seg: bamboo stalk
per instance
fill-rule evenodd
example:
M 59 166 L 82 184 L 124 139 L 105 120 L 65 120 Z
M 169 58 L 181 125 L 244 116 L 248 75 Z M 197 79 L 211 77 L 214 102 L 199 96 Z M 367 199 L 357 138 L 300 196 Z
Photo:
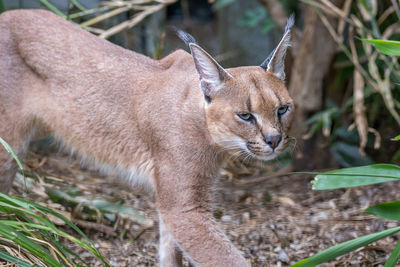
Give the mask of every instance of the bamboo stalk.
M 46 0 L 40 0 L 40 2 L 50 10 L 61 17 L 65 19 L 67 18 L 65 14 L 62 12 L 56 7 L 48 1 Z
M 86 11 L 87 9 L 77 0 L 71 0 L 71 3 L 76 6 L 76 7 L 82 11 Z
M 326 27 L 330 34 L 336 42 L 341 42 L 341 40 L 337 33 L 336 33 L 334 28 L 333 27 L 329 22 L 325 15 L 320 14 L 320 16 L 319 16 L 325 27 Z
M 157 5 L 151 6 L 149 7 L 145 10 L 139 13 L 135 14 L 131 20 L 125 21 L 113 27 L 112 27 L 101 34 L 100 33 L 99 37 L 106 39 L 115 34 L 122 31 L 123 30 L 130 28 L 138 24 L 139 23 L 149 15 L 154 13 L 160 10 L 167 5 L 163 4 L 159 4 Z
M 112 7 L 107 6 L 103 6 L 103 7 L 91 9 L 84 11 L 74 13 L 69 15 L 68 17 L 69 19 L 73 19 L 88 15 L 93 14 L 100 12 L 103 12 L 108 11 L 112 9 Z
M 354 1 L 350 0 L 346 0 L 345 4 L 344 2 L 343 12 L 345 16 L 340 20 L 338 24 L 338 28 L 337 32 L 341 39 L 343 38 L 343 34 L 346 24 L 346 19 L 350 11 L 352 2 Z
M 379 18 L 377 22 L 379 26 L 381 24 L 382 24 L 385 19 L 392 13 L 395 12 L 395 8 L 392 6 L 388 8 L 382 13 L 382 14 Z
M 329 1 L 327 0 L 320 0 L 328 9 L 329 10 L 333 11 L 336 14 L 340 17 L 343 18 L 346 16 L 345 12 L 344 12 Z
M 305 3 L 323 11 L 327 14 L 328 14 L 335 17 L 337 16 L 337 14 L 328 8 L 324 5 L 316 2 L 317 1 L 311 0 L 301 0 L 301 2 Z
M 125 6 L 131 4 L 141 5 L 145 4 L 149 4 L 154 1 L 152 0 L 131 0 L 127 1 L 113 1 L 101 2 L 100 4 L 104 6 Z
M 119 14 L 127 11 L 131 9 L 131 6 L 129 5 L 125 5 L 124 7 L 118 8 L 106 13 L 89 20 L 79 25 L 83 28 L 87 27 L 100 22 L 104 20 Z
M 84 29 L 95 34 L 98 34 L 99 35 L 105 32 L 105 30 L 93 27 L 87 27 Z

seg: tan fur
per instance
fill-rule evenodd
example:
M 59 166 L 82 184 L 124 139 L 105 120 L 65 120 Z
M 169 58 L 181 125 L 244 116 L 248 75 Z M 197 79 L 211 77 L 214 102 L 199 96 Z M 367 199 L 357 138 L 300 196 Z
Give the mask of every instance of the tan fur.
M 238 149 L 247 155 L 268 159 L 274 157 L 287 146 L 286 132 L 290 124 L 292 111 L 280 122 L 276 116 L 276 109 L 284 104 L 293 105 L 283 82 L 273 74 L 259 67 L 240 67 L 226 70 L 231 76 L 213 96 L 211 103 L 207 104 L 199 84 L 199 78 L 189 53 L 179 50 L 158 61 L 124 49 L 97 37 L 46 11 L 17 10 L 0 14 L 0 136 L 6 140 L 22 159 L 25 155 L 29 142 L 38 132 L 50 132 L 80 154 L 101 164 L 117 169 L 121 174 L 146 180 L 154 192 L 160 217 L 161 251 L 161 266 L 180 266 L 182 251 L 193 264 L 201 266 L 245 266 L 250 265 L 217 226 L 210 211 L 211 188 L 217 176 L 219 167 L 225 155 L 220 151 Z M 0 149 L 0 192 L 9 192 L 16 171 L 16 166 L 9 154 Z M 280 132 L 284 138 L 274 153 L 265 143 L 263 137 Z M 257 117 L 257 126 L 243 121 L 236 116 L 237 112 L 249 111 L 248 106 Z M 251 148 L 245 148 L 247 141 L 253 142 Z

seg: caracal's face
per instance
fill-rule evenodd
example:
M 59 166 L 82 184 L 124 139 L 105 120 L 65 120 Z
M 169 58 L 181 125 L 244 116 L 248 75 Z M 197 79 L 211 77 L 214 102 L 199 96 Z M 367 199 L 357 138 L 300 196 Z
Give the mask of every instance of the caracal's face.
M 226 70 L 234 77 L 225 82 L 223 86 L 215 95 L 211 101 L 206 107 L 206 112 L 207 124 L 212 137 L 219 147 L 223 150 L 234 150 L 246 157 L 255 157 L 262 160 L 269 160 L 274 158 L 280 153 L 285 150 L 289 143 L 290 138 L 287 133 L 289 129 L 293 116 L 294 110 L 294 104 L 283 82 L 273 74 L 260 67 L 241 67 Z

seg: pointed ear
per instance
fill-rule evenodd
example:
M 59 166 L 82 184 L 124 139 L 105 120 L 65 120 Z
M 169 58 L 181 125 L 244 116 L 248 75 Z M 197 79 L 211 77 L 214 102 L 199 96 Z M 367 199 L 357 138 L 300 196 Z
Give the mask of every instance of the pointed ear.
M 218 64 L 216 60 L 211 57 L 208 53 L 195 43 L 190 43 L 189 45 L 193 59 L 194 59 L 195 67 L 198 73 L 200 80 L 200 86 L 204 94 L 207 101 L 209 102 L 214 94 L 221 88 L 224 82 L 232 77 L 223 67 Z
M 261 65 L 266 71 L 271 72 L 276 76 L 282 80 L 285 80 L 284 63 L 287 49 L 290 44 L 291 33 L 291 29 L 294 23 L 294 13 L 289 18 L 286 26 L 284 34 L 281 40 L 278 45 Z

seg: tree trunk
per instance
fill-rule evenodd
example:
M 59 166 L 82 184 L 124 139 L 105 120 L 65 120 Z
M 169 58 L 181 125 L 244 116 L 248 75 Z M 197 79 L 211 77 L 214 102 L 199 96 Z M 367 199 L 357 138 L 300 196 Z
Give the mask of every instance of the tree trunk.
M 305 122 L 310 115 L 321 110 L 323 103 L 323 94 L 324 80 L 329 70 L 332 61 L 337 51 L 337 45 L 319 18 L 315 9 L 309 6 L 303 6 L 304 28 L 301 38 L 298 43 L 295 59 L 292 68 L 289 89 L 296 105 L 296 114 L 292 130 L 297 140 L 298 147 L 293 155 L 293 165 L 296 170 L 300 170 L 320 168 L 326 167 L 329 162 L 330 155 L 329 152 L 323 152 L 321 146 L 324 143 L 321 135 L 317 135 L 307 141 L 301 137 L 306 133 L 307 129 Z M 330 22 L 335 26 L 335 21 Z

